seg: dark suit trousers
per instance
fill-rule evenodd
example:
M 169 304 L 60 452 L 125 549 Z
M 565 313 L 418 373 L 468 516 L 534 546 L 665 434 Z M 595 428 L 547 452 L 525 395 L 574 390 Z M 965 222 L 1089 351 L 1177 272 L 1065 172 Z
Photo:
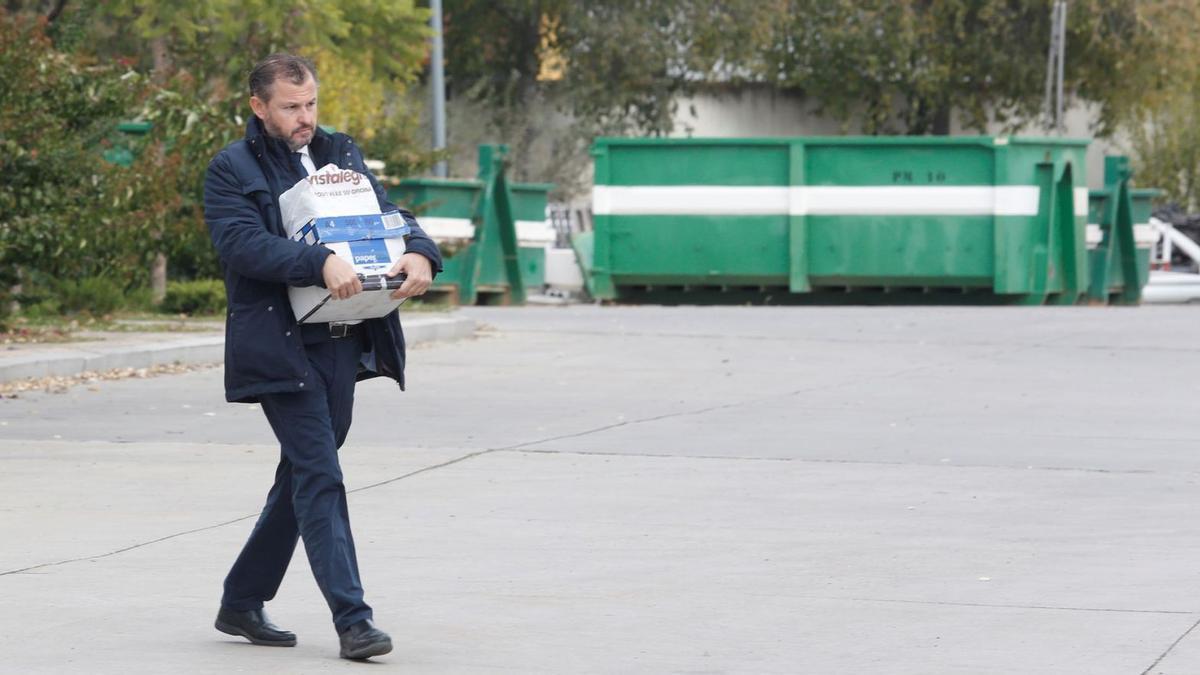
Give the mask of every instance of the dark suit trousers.
M 307 358 L 319 384 L 310 391 L 262 395 L 260 403 L 281 446 L 281 456 L 266 504 L 249 538 L 225 580 L 222 606 L 236 610 L 257 609 L 276 595 L 298 540 L 302 538 L 312 573 L 332 612 L 336 629 L 340 632 L 359 621 L 372 618 L 372 609 L 365 603 L 348 516 L 346 494 L 337 453 L 345 439 L 351 423 L 355 378 L 362 349 L 359 337 L 330 339 L 326 330 L 323 340 L 306 345 Z

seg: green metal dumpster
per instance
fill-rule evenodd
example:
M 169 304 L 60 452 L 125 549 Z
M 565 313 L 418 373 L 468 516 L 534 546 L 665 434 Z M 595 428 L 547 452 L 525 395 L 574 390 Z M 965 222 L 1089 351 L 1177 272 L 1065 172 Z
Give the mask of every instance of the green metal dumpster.
M 444 271 L 436 277 L 434 290 L 450 294 L 454 302 L 500 304 L 523 301 L 525 289 L 544 286 L 545 246 L 554 242 L 554 230 L 546 221 L 547 198 L 554 185 L 539 183 L 509 183 L 503 179 L 504 146 L 480 146 L 480 177 L 473 180 L 455 180 L 432 178 L 406 179 L 388 190 L 389 199 L 414 211 L 426 232 L 438 242 L 444 253 Z M 515 262 L 508 260 L 507 237 L 513 237 L 516 243 Z M 519 279 L 514 279 L 514 268 Z
M 113 133 L 110 133 L 106 141 L 107 148 L 103 151 L 102 156 L 107 162 L 121 166 L 130 167 L 136 158 L 143 140 L 153 128 L 153 124 L 149 122 L 122 122 L 117 125 Z
M 1084 234 L 1087 199 L 1084 158 L 1088 140 L 993 137 L 808 137 L 739 139 L 598 139 L 592 148 L 595 164 L 594 231 L 575 240 L 591 294 L 600 299 L 638 300 L 673 295 L 683 301 L 741 301 L 769 298 L 773 301 L 853 301 L 853 297 L 978 302 L 1075 303 L 1088 291 Z
M 545 287 L 545 268 L 546 248 L 555 245 L 556 233 L 547 218 L 548 195 L 555 188 L 552 183 L 511 183 L 512 207 L 519 246 L 518 250 L 523 280 L 527 289 Z
M 1156 189 L 1133 189 L 1130 185 L 1131 172 L 1127 156 L 1107 156 L 1105 160 L 1105 188 L 1089 191 L 1089 207 L 1086 236 L 1090 277 L 1089 297 L 1096 302 L 1110 302 L 1133 304 L 1140 302 L 1142 289 L 1148 281 L 1152 251 L 1159 238 L 1149 224 L 1154 202 L 1163 192 Z M 1133 284 L 1126 284 L 1126 278 L 1131 276 L 1137 281 Z

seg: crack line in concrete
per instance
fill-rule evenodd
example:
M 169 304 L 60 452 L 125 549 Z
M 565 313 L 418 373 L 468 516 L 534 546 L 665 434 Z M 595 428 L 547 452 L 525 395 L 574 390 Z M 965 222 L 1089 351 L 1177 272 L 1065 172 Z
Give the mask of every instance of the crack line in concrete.
M 1156 666 L 1165 659 L 1168 654 L 1181 642 L 1200 625 L 1200 620 L 1194 623 L 1162 653 L 1159 657 L 1139 675 L 1149 675 Z
M 455 464 L 500 450 L 507 448 L 498 448 L 496 449 L 488 449 L 472 453 L 438 464 L 425 467 L 394 478 L 388 479 L 347 491 L 347 494 L 355 493 L 392 483 L 424 473 L 449 466 Z
M 39 564 L 17 569 L 0 572 L 0 576 L 14 575 L 34 570 L 77 562 L 98 560 L 168 540 L 191 534 L 214 529 L 258 517 L 260 513 L 254 513 L 212 525 L 205 526 L 171 534 L 98 555 L 80 557 L 53 562 Z M 358 492 L 394 482 L 451 465 L 493 452 L 501 449 L 489 449 L 472 453 L 438 464 L 429 466 L 389 479 L 347 491 L 347 494 Z
M 702 414 L 770 401 L 774 399 L 788 398 L 815 391 L 826 391 L 837 388 L 851 386 L 860 382 L 849 382 L 815 385 L 781 393 L 696 409 L 680 411 L 613 423 L 574 433 L 560 435 L 494 449 L 499 450 L 521 450 L 553 441 L 584 437 L 622 427 Z M 1092 468 L 1055 467 L 1032 467 L 1041 470 L 1072 471 L 1123 474 L 1152 474 L 1157 472 L 1139 469 L 1125 470 L 1115 470 Z M 945 367 L 946 363 L 931 362 L 882 374 L 873 379 L 891 379 L 934 368 Z M 903 462 L 879 462 L 860 460 L 806 459 L 798 461 L 840 463 L 911 465 Z M 785 458 L 739 458 L 718 456 L 701 458 L 724 459 L 751 459 L 793 461 Z M 1022 351 L 1025 347 L 1016 346 L 998 350 L 997 353 Z M 955 466 L 977 466 L 981 468 L 1018 468 L 1014 467 L 990 467 L 986 465 L 960 465 Z M 609 454 L 620 457 L 627 453 L 578 453 L 583 454 Z M 677 457 L 672 455 L 659 455 L 648 454 L 640 456 Z M 627 456 L 639 456 L 636 452 Z
M 534 454 L 561 455 L 656 458 L 677 459 L 730 460 L 745 461 L 775 461 L 782 462 L 805 461 L 823 461 L 834 462 L 838 460 L 803 460 L 798 458 L 780 457 L 767 457 L 757 456 L 745 457 L 714 455 L 676 455 L 661 453 L 632 453 L 605 451 L 587 451 L 540 449 L 524 449 L 520 447 L 500 449 L 501 451 Z
M 658 421 L 671 418 L 695 415 L 742 406 L 744 402 L 734 402 L 698 409 L 669 413 L 643 418 L 622 421 L 581 431 L 517 444 L 499 450 L 517 450 L 531 446 L 560 440 L 583 437 L 622 427 Z
M 797 596 L 809 599 L 908 604 L 943 606 L 953 606 L 987 608 L 1045 610 L 1081 612 L 1126 613 L 1194 616 L 1198 612 L 1178 610 L 1153 610 L 1059 606 L 961 602 L 945 601 L 932 601 L 854 597 L 824 596 Z
M 846 338 L 802 336 L 779 336 L 656 332 L 617 332 L 598 330 L 563 330 L 526 328 L 522 329 L 506 329 L 505 333 L 514 334 L 523 333 L 534 334 L 577 335 L 610 338 L 637 338 L 648 337 L 655 338 L 720 340 L 727 339 L 772 342 L 860 345 L 934 347 L 998 347 L 1010 344 L 1019 349 L 1043 349 L 1105 351 L 1149 350 L 1158 352 L 1191 353 L 1200 352 L 1200 348 L 1151 345 L 1066 344 L 1046 341 L 1013 343 L 974 341 L 939 342 L 914 338 L 910 340 L 896 339 Z M 1062 335 L 1059 339 L 1068 339 L 1084 334 L 1077 331 Z
M 554 441 L 587 436 L 622 427 L 702 414 L 770 401 L 774 399 L 787 398 L 816 391 L 826 391 L 837 388 L 851 386 L 860 382 L 850 382 L 822 384 L 770 395 L 696 409 L 686 410 L 617 422 L 574 433 L 561 435 L 517 444 L 497 449 L 502 450 L 519 449 Z M 937 367 L 944 364 L 931 363 L 911 367 L 879 375 L 876 379 L 889 379 L 906 375 L 919 371 Z
M 845 459 L 755 456 L 691 455 L 678 455 L 662 453 L 541 449 L 525 449 L 523 445 L 495 449 L 496 452 L 503 451 L 535 454 L 622 457 L 627 457 L 748 461 L 765 461 L 834 464 L 871 465 L 913 467 L 943 467 L 1011 470 L 1024 472 L 1031 471 L 1077 472 L 1128 475 L 1158 475 L 1163 472 L 1143 469 L 1111 469 L 1080 467 L 1034 466 L 1011 466 L 980 464 L 968 464 L 944 462 L 911 462 Z
M 135 544 L 100 555 L 81 557 L 29 566 L 18 569 L 0 572 L 0 576 L 13 575 L 43 568 L 62 565 L 77 562 L 96 560 L 108 557 L 163 541 L 198 532 L 214 529 L 255 517 L 259 514 L 247 515 L 213 525 L 206 526 L 168 535 L 152 540 Z
M 519 450 L 528 446 L 559 440 L 584 436 L 627 425 L 654 421 L 674 417 L 691 415 L 743 405 L 754 401 L 744 401 L 724 404 L 696 410 L 684 411 L 606 425 L 576 433 L 557 436 L 474 452 L 440 464 L 427 467 L 396 477 L 347 491 L 347 495 L 398 481 L 405 478 L 494 452 Z M 193 533 L 221 527 L 255 517 L 260 514 L 251 514 L 228 521 L 169 535 L 99 555 L 81 557 L 30 566 L 18 569 L 0 572 L 0 576 L 12 575 L 43 568 L 90 560 L 101 559 L 170 539 Z M 789 396 L 800 392 L 790 392 L 782 395 Z

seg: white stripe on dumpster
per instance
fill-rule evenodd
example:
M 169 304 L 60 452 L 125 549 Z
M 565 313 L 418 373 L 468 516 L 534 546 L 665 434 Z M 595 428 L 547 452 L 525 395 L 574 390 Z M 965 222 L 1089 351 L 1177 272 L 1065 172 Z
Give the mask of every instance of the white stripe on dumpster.
M 1148 248 L 1157 244 L 1161 235 L 1148 223 L 1142 223 L 1133 225 L 1135 248 Z M 1087 247 L 1091 249 L 1097 248 L 1103 240 L 1103 232 L 1099 224 L 1088 223 L 1085 238 Z
M 1134 224 L 1134 239 L 1137 247 L 1150 247 L 1156 245 L 1161 237 L 1160 233 L 1156 230 L 1148 223 Z
M 469 218 L 418 217 L 418 223 L 426 233 L 435 240 L 454 239 L 469 239 L 474 237 L 474 226 Z
M 1038 188 L 1030 186 L 808 186 L 791 189 L 800 191 L 804 196 L 803 209 L 791 213 L 795 215 L 1000 215 L 1024 216 L 1037 214 L 1038 200 Z
M 474 237 L 475 228 L 471 220 L 466 218 L 419 217 L 418 222 L 424 231 L 436 241 L 441 241 L 459 239 L 470 239 Z M 527 245 L 537 245 L 555 242 L 556 236 L 553 227 L 546 221 L 533 221 L 517 220 L 515 224 L 519 243 Z
M 1080 188 L 1078 187 L 1074 189 L 1074 214 L 1077 216 L 1087 216 L 1089 204 L 1089 192 L 1087 187 Z
M 1034 216 L 1038 213 L 1039 190 L 1037 186 L 673 186 L 615 186 L 595 185 L 593 191 L 593 214 L 598 215 L 957 215 Z M 1087 188 L 1077 188 L 1073 190 L 1075 216 L 1087 214 Z
M 537 221 L 531 221 L 517 220 L 515 223 L 519 243 L 524 245 L 539 244 L 551 244 L 555 242 L 557 238 L 556 233 L 553 226 L 547 220 Z
M 789 213 L 789 188 L 757 186 L 611 186 L 595 185 L 593 191 L 593 214 L 600 215 L 776 215 Z

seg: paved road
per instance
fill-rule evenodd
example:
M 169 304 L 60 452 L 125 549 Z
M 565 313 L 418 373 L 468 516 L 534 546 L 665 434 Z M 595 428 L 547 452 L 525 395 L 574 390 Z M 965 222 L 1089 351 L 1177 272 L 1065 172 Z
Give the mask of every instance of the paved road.
M 413 350 L 408 394 L 380 381 L 361 384 L 354 428 L 343 456 L 368 600 L 398 645 L 376 670 L 427 673 L 1044 673 L 1193 675 L 1200 662 L 1200 466 L 1195 419 L 1200 390 L 1199 307 L 1089 308 L 541 308 L 467 310 L 486 328 L 474 339 Z M 318 672 L 354 666 L 336 659 L 336 638 L 303 557 L 298 555 L 271 614 L 301 636 L 295 650 L 250 647 L 211 630 L 221 579 L 265 494 L 277 452 L 259 410 L 222 403 L 219 369 L 0 399 L 0 672 Z

